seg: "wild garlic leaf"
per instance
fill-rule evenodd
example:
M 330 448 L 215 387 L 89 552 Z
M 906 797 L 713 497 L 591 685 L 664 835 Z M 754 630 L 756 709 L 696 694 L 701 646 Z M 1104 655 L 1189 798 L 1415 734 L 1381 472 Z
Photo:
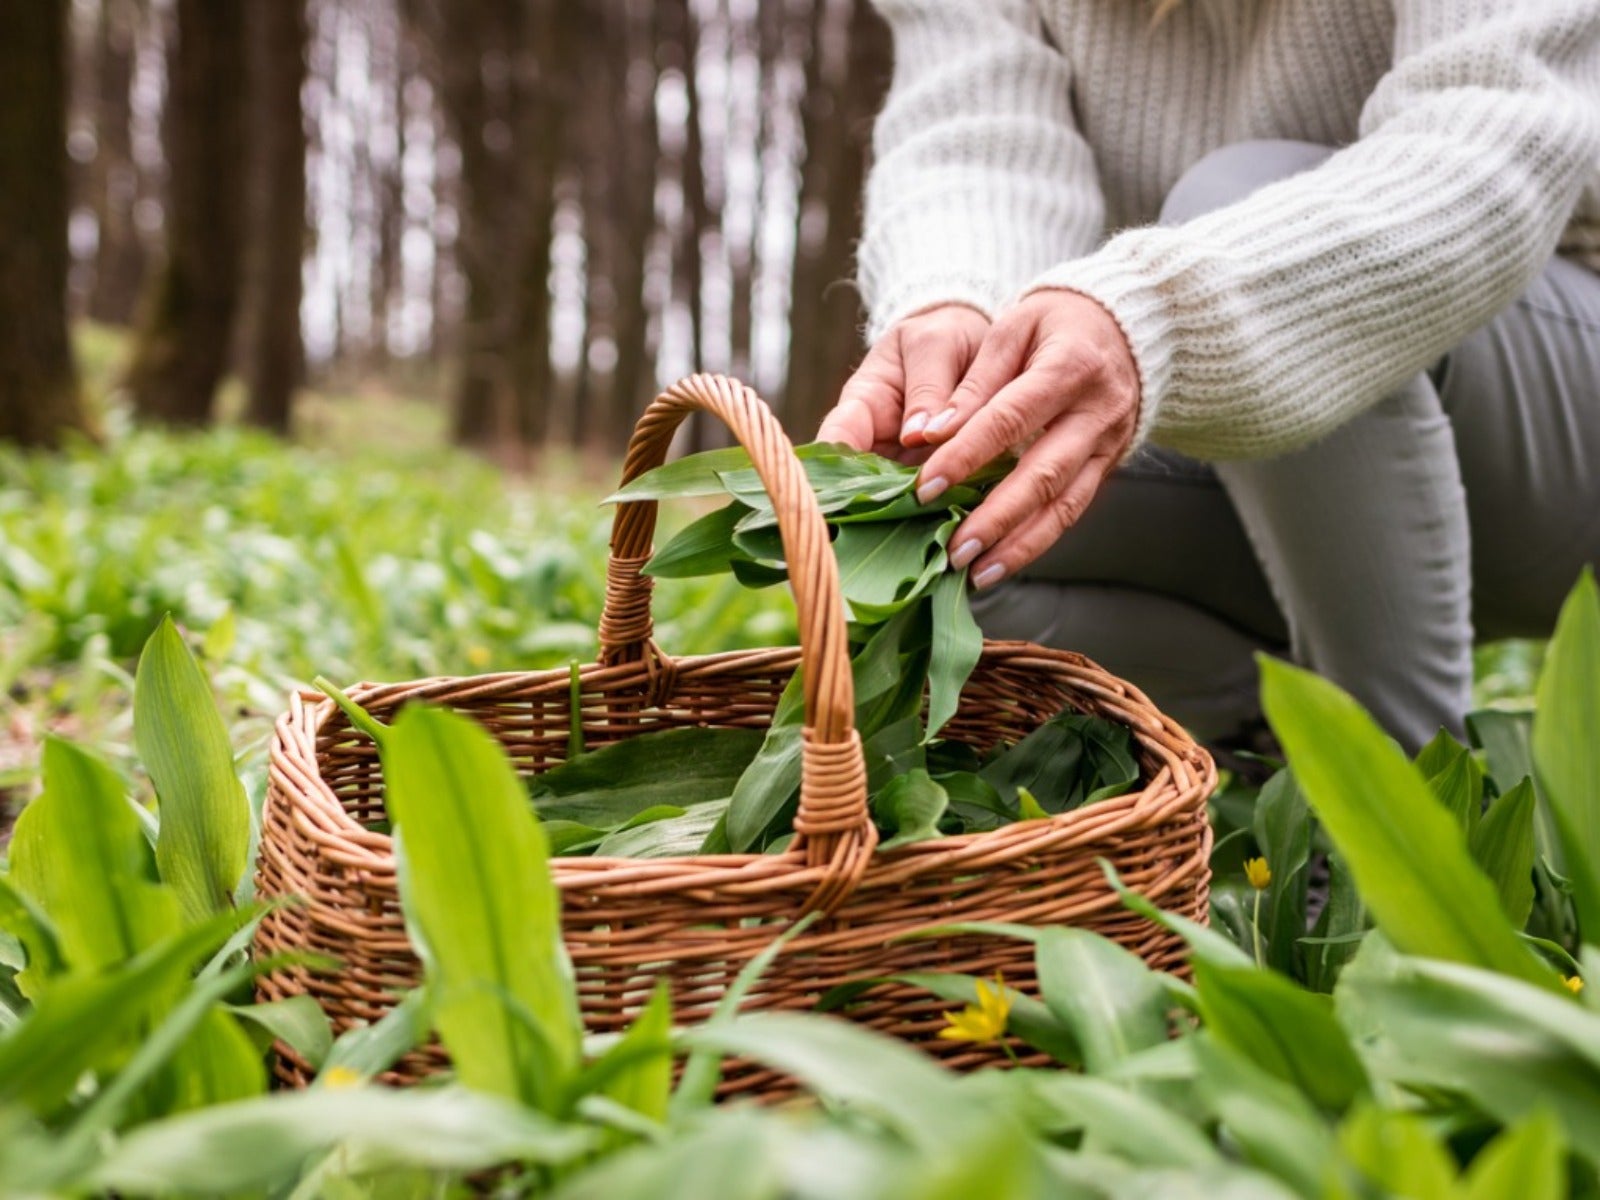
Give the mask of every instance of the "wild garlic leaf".
M 742 516 L 749 510 L 738 504 L 730 504 L 705 515 L 690 523 L 652 557 L 643 569 L 645 575 L 660 578 L 689 578 L 726 572 L 736 551 L 733 540 L 734 527 Z
M 949 799 L 944 789 L 922 769 L 914 768 L 890 781 L 874 798 L 873 810 L 880 827 L 891 835 L 879 845 L 881 849 L 888 849 L 940 836 L 939 823 L 948 808 Z
M 925 738 L 933 739 L 958 710 L 961 691 L 982 655 L 983 635 L 972 614 L 967 594 L 967 571 L 941 573 L 933 587 L 931 599 L 932 623 L 932 651 L 930 656 L 928 715 Z
M 762 745 L 763 733 L 758 730 L 687 727 L 643 734 L 594 750 L 537 777 L 529 788 L 536 809 L 543 820 L 560 820 L 612 831 L 649 809 L 664 805 L 684 809 L 711 798 L 729 794 Z

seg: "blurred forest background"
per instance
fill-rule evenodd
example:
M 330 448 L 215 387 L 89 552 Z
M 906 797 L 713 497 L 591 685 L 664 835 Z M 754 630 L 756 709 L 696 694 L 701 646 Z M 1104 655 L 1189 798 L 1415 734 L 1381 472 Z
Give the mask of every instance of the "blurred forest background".
M 858 299 L 850 281 L 869 132 L 890 71 L 889 34 L 863 0 L 64 0 L 3 0 L 7 33 L 0 46 L 0 439 L 50 445 L 66 428 L 93 430 L 99 418 L 80 387 L 68 329 L 123 327 L 110 380 L 137 418 L 179 426 L 214 422 L 225 377 L 244 383 L 234 415 L 279 433 L 295 430 L 297 392 L 387 389 L 435 398 L 454 440 L 514 466 L 548 445 L 615 451 L 657 387 L 697 368 L 748 379 L 778 407 L 791 433 L 808 438 L 858 356 Z M 699 428 L 691 441 L 717 442 L 721 431 Z

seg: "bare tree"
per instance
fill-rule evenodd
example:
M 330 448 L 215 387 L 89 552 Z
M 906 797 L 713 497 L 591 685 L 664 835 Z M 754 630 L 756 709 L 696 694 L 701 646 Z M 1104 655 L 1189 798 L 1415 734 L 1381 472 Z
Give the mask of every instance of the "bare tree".
M 249 100 L 247 119 L 251 156 L 247 213 L 248 229 L 244 300 L 241 316 L 245 327 L 243 372 L 249 391 L 247 418 L 253 423 L 284 434 L 289 430 L 292 395 L 302 378 L 304 353 L 300 320 L 305 224 L 307 146 L 301 96 L 307 68 L 308 24 L 303 0 L 276 0 L 252 5 L 247 12 Z
M 143 300 L 126 386 L 141 417 L 177 424 L 203 424 L 211 418 L 215 391 L 226 367 L 241 275 L 245 148 L 241 79 L 245 77 L 244 0 L 177 0 L 177 39 L 169 54 L 169 95 L 163 124 L 171 187 L 166 213 L 166 255 Z
M 0 269 L 0 437 L 27 445 L 53 445 L 64 430 L 88 428 L 74 369 L 66 322 L 66 294 L 68 274 L 66 116 L 67 94 L 67 5 L 65 0 L 5 0 L 0 5 L 0 101 Z
M 143 17 L 143 0 L 100 0 L 96 27 L 93 89 L 96 150 L 91 187 L 98 232 L 88 310 L 93 319 L 117 325 L 129 325 L 134 318 L 140 286 L 147 266 L 147 251 L 134 219 L 140 192 L 140 171 L 133 154 L 131 95 L 136 48 Z
M 860 203 L 871 123 L 886 92 L 891 60 L 889 30 L 867 0 L 851 0 L 842 46 L 832 40 L 824 7 L 819 4 L 808 63 L 804 116 L 805 155 L 797 219 L 790 316 L 791 341 L 784 401 L 785 421 L 793 432 L 809 434 L 837 397 L 857 352 L 858 296 L 850 284 L 853 250 L 860 233 Z

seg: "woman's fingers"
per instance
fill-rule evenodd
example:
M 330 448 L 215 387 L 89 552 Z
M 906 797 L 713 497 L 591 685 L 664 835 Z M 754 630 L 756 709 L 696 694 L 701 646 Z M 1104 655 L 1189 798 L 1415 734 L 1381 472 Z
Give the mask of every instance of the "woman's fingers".
M 1091 460 L 1101 453 L 1099 423 L 1089 414 L 1070 412 L 1048 428 L 1021 457 L 1016 466 L 962 524 L 950 540 L 952 566 L 961 569 L 985 554 L 990 562 L 1012 533 L 1032 523 L 1039 515 L 1061 504 Z M 1067 511 L 1061 529 L 1074 522 L 1081 513 Z M 1013 569 L 1023 564 L 1007 562 Z
M 1095 454 L 1083 463 L 1066 489 L 1045 506 L 1039 509 L 999 541 L 990 552 L 983 555 L 972 564 L 971 580 L 979 590 L 990 587 L 1011 576 L 1039 557 L 1079 520 L 1094 498 L 1115 461 L 1109 454 Z
M 905 447 L 921 447 L 927 444 L 924 432 L 931 420 L 950 403 L 953 392 L 982 344 L 989 325 L 987 317 L 965 306 L 946 306 L 903 322 L 900 343 L 906 383 L 904 417 L 898 436 Z
M 894 444 L 899 430 L 905 381 L 897 331 L 892 331 L 875 345 L 843 388 L 839 401 L 820 424 L 816 441 L 842 443 L 859 451 L 875 450 L 882 453 L 886 444 Z

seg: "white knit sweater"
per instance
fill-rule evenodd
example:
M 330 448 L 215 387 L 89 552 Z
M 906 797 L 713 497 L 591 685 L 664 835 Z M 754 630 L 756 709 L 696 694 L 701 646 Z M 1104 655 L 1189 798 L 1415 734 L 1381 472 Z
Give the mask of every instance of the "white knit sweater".
M 1139 435 L 1203 459 L 1274 455 L 1308 443 L 1363 409 L 1437 358 L 1521 292 L 1557 249 L 1600 268 L 1600 0 L 1188 0 L 1152 28 L 1150 0 L 877 0 L 895 31 L 893 88 L 877 124 L 859 269 L 874 338 L 905 316 L 942 302 L 965 302 L 993 315 L 1027 292 L 1055 286 L 1091 295 L 1116 316 L 1137 358 L 1142 386 Z M 1153 227 L 1164 197 L 1188 166 L 1224 144 L 1263 138 L 1297 139 L 1342 148 L 1324 165 L 1180 227 Z

